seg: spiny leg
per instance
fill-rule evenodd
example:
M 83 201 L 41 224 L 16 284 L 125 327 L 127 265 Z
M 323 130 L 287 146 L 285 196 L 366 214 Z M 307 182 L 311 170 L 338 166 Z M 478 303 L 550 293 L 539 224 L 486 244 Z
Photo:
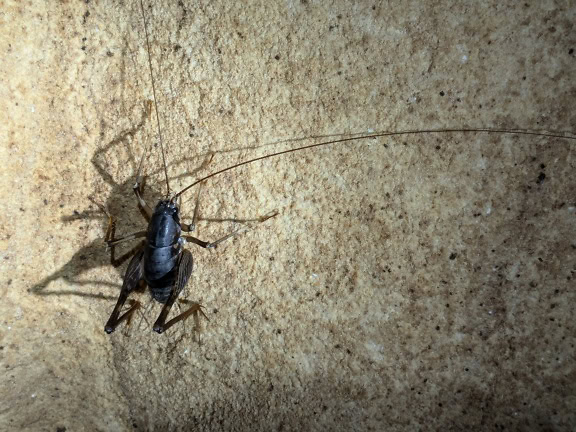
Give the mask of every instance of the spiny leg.
M 192 272 L 193 264 L 193 260 L 191 252 L 185 249 L 182 253 L 181 257 L 178 263 L 177 277 L 174 285 L 172 288 L 170 295 L 153 327 L 153 330 L 158 333 L 162 333 L 177 322 L 178 322 L 188 317 L 192 312 L 184 317 L 181 318 L 182 314 L 174 318 L 167 323 L 166 322 L 169 312 L 180 293 L 188 281 Z M 183 313 L 187 315 L 187 311 Z
M 196 198 L 194 210 L 193 214 L 193 218 L 192 222 L 190 226 L 190 230 L 188 231 L 194 231 L 196 224 L 198 220 L 199 210 L 199 205 L 200 197 L 203 185 L 201 182 L 198 186 L 198 193 Z
M 141 307 L 141 303 L 138 301 L 134 299 L 128 299 L 128 303 L 130 304 L 130 307 L 128 311 L 124 314 L 122 316 L 118 321 L 119 323 L 125 320 L 126 320 L 126 326 L 128 326 L 131 324 L 134 312 Z
M 123 242 L 133 240 L 133 239 L 146 237 L 147 231 L 139 231 L 120 238 L 106 240 L 107 245 L 111 248 L 116 245 Z
M 182 224 L 184 231 L 191 232 L 195 231 L 196 224 L 199 218 L 200 198 L 203 186 L 203 182 L 198 185 L 198 192 L 196 197 L 193 215 L 192 223 L 188 225 L 189 224 Z M 207 161 L 203 162 L 201 168 L 204 168 L 211 163 L 215 155 L 212 153 Z M 182 199 L 181 194 L 179 197 L 180 209 L 183 207 L 181 207 Z
M 115 246 L 125 240 L 129 240 L 136 237 L 136 235 L 142 233 L 142 232 L 135 233 L 129 236 L 123 238 L 117 239 L 114 238 L 116 225 L 116 219 L 105 212 L 108 216 L 109 219 L 107 231 L 106 232 L 104 241 L 110 249 L 110 254 L 111 264 L 115 267 L 120 266 L 126 259 L 135 254 L 138 249 L 142 246 L 141 244 L 136 246 L 118 258 L 116 258 L 115 253 Z M 142 237 L 147 233 L 143 231 L 144 235 Z
M 245 227 L 241 227 L 226 235 L 212 242 L 203 241 L 195 237 L 191 236 L 182 236 L 183 238 L 204 248 L 209 249 L 215 248 L 221 243 L 228 239 L 236 236 L 240 234 L 249 230 L 249 228 Z
M 183 231 L 188 232 L 193 232 L 195 229 L 199 216 L 199 205 L 201 193 L 203 185 L 201 182 L 198 186 L 198 193 L 196 197 L 193 215 L 192 223 L 190 224 L 181 224 L 181 227 Z M 181 201 L 181 195 L 180 198 L 180 203 Z M 212 160 L 211 158 L 209 162 Z
M 149 146 L 146 146 L 143 153 L 139 164 L 138 169 L 136 176 L 136 181 L 133 186 L 133 190 L 137 198 L 139 206 L 144 212 L 146 221 L 150 221 L 153 214 L 153 210 L 152 209 L 141 196 L 143 187 L 144 180 L 144 176 L 141 175 L 144 160 L 148 152 Z M 150 101 L 148 101 L 147 112 L 149 117 L 151 114 L 151 108 L 152 106 Z
M 140 249 L 133 257 L 128 265 L 124 278 L 122 288 L 116 305 L 105 326 L 105 330 L 108 334 L 112 333 L 121 322 L 129 318 L 139 305 L 137 302 L 131 306 L 131 308 L 121 316 L 120 315 L 121 310 L 129 295 L 138 285 L 143 276 L 143 262 L 144 250 Z
M 239 228 L 217 240 L 213 242 L 206 242 L 192 236 L 184 236 L 185 239 L 194 243 L 204 248 L 215 248 L 224 241 L 250 229 L 249 227 L 244 226 L 243 228 Z M 199 202 L 203 183 L 200 183 L 198 193 L 196 199 L 192 222 L 190 225 L 186 224 L 181 224 L 182 232 L 193 232 L 199 216 Z M 272 212 L 257 219 L 257 222 L 261 223 L 279 214 L 277 210 Z
M 141 303 L 134 299 L 129 299 L 126 301 L 130 304 L 129 310 L 122 315 L 119 319 L 117 325 L 126 320 L 126 324 L 124 327 L 122 332 L 124 336 L 129 336 L 128 330 L 131 324 L 133 318 L 136 311 L 141 308 Z
M 198 184 L 198 193 L 196 197 L 194 210 L 192 224 L 181 224 L 182 231 L 189 232 L 194 232 L 196 225 L 199 220 L 202 220 L 210 222 L 233 222 L 237 223 L 244 224 L 251 222 L 256 222 L 260 223 L 278 215 L 280 213 L 276 210 L 272 211 L 265 215 L 256 218 L 248 219 L 242 219 L 230 218 L 224 219 L 200 218 L 199 213 L 199 203 L 202 190 L 203 183 Z M 179 198 L 181 199 L 181 195 Z
M 164 325 L 164 331 L 172 326 L 177 323 L 185 320 L 193 314 L 195 326 L 196 331 L 199 331 L 200 327 L 199 316 L 198 311 L 205 318 L 209 321 L 209 319 L 202 309 L 205 307 L 199 304 L 199 303 L 184 299 L 178 299 L 179 303 L 191 305 L 187 310 L 175 317 L 169 321 Z
M 212 242 L 203 241 L 195 237 L 191 236 L 183 236 L 186 240 L 196 244 L 204 248 L 215 248 L 221 243 L 228 239 L 236 236 L 244 232 L 248 231 L 253 228 L 244 225 L 243 226 L 224 236 Z M 258 223 L 262 223 L 269 219 L 278 215 L 278 211 L 275 211 L 270 214 L 264 216 L 258 219 Z M 183 226 L 182 230 L 186 231 Z
M 237 218 L 200 218 L 198 219 L 207 222 L 216 222 L 220 223 L 225 222 L 230 222 L 234 223 L 245 224 L 258 223 L 263 222 L 279 214 L 278 210 L 274 210 L 264 215 L 251 218 L 241 218 L 243 219 Z
M 203 183 L 200 183 L 198 187 L 198 193 L 196 197 L 194 210 L 193 212 L 193 216 L 192 223 L 190 224 L 181 223 L 181 227 L 182 231 L 187 232 L 192 232 L 195 230 L 199 212 L 199 202 L 202 189 Z M 179 198 L 181 204 L 181 195 Z M 181 210 L 181 205 L 180 208 Z
M 140 316 L 140 320 L 138 323 L 138 328 L 142 328 L 142 322 L 144 321 L 146 324 L 146 328 L 149 328 L 151 325 L 150 321 L 147 318 L 151 309 L 152 309 L 155 303 L 156 302 L 152 299 L 151 298 L 147 305 L 141 312 Z
M 145 219 L 149 222 L 153 214 L 153 210 L 152 209 L 141 196 L 141 186 L 143 182 L 143 177 L 138 174 L 135 184 L 133 186 L 133 190 L 135 194 L 138 201 L 139 206 L 144 212 Z

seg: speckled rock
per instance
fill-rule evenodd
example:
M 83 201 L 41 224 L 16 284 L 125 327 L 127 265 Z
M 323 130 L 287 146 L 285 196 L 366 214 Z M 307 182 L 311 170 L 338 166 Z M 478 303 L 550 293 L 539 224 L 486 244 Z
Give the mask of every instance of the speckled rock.
M 576 261 L 575 140 L 486 134 L 425 134 L 343 144 L 256 163 L 209 180 L 202 191 L 198 237 L 211 241 L 235 228 L 231 219 L 254 219 L 277 210 L 279 214 L 211 252 L 192 246 L 196 266 L 184 298 L 204 304 L 210 321 L 188 321 L 159 336 L 150 329 L 161 308 L 144 292 L 133 296 L 143 304 L 131 323 L 108 337 L 102 329 L 115 303 L 126 264 L 114 268 L 102 241 L 108 223 L 104 210 L 118 218 L 118 236 L 145 228 L 131 190 L 140 156 L 145 152 L 146 198 L 153 203 L 164 190 L 155 119 L 147 115 L 147 101 L 152 99 L 140 3 L 133 1 L 8 2 L 0 12 L 1 199 L 0 204 L 0 430 L 60 431 L 159 430 L 573 430 L 576 424 L 576 391 L 574 310 Z M 565 2 L 345 2 L 329 2 L 145 2 L 154 71 L 171 186 L 175 190 L 208 173 L 241 160 L 313 142 L 314 138 L 368 131 L 457 127 L 497 127 L 575 132 L 576 10 Z M 197 189 L 184 196 L 183 213 L 190 222 Z M 135 246 L 129 243 L 117 252 L 118 258 Z

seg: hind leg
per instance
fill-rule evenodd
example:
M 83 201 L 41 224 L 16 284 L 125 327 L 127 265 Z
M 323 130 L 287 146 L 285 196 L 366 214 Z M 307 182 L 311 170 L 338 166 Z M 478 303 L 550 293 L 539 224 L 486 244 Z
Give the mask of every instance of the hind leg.
M 138 285 L 143 276 L 143 260 L 144 252 L 143 249 L 134 255 L 128 266 L 125 274 L 121 291 L 116 305 L 105 326 L 105 332 L 109 334 L 113 332 L 120 323 L 130 318 L 139 305 L 139 302 L 134 302 L 128 311 L 120 316 L 121 311 L 129 295 Z
M 204 306 L 196 302 L 191 301 L 184 299 L 179 299 L 179 302 L 186 305 L 190 305 L 190 307 L 185 311 L 168 321 L 164 326 L 164 331 L 165 331 L 172 326 L 177 323 L 185 320 L 191 316 L 193 316 L 196 330 L 198 332 L 200 328 L 199 315 L 200 314 L 209 321 L 209 319 L 203 310 Z
M 158 333 L 162 333 L 178 322 L 184 320 L 193 314 L 199 311 L 205 316 L 199 304 L 194 304 L 191 308 L 167 322 L 166 321 L 171 308 L 184 287 L 185 287 L 191 275 L 193 264 L 193 260 L 191 252 L 188 250 L 184 250 L 178 265 L 178 271 L 177 278 L 169 297 L 153 327 L 153 330 Z

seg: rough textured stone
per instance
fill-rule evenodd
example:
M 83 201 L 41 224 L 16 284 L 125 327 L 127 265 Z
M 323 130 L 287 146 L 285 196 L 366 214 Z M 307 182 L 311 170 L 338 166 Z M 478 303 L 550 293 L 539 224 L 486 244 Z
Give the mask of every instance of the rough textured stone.
M 205 304 L 209 318 L 198 335 L 192 320 L 160 336 L 150 330 L 161 308 L 145 292 L 136 296 L 144 306 L 130 325 L 107 337 L 102 328 L 115 303 L 125 265 L 115 270 L 101 242 L 108 222 L 99 205 L 118 218 L 119 236 L 145 227 L 131 190 L 140 156 L 146 148 L 147 199 L 153 203 L 164 190 L 155 119 L 146 116 L 146 101 L 152 98 L 139 2 L 7 2 L 0 12 L 0 97 L 2 157 L 0 219 L 0 365 L 0 430 L 466 430 L 571 430 L 576 422 L 575 330 L 573 317 L 576 251 L 573 141 L 535 137 L 476 134 L 425 134 L 344 144 L 256 163 L 209 180 L 203 189 L 198 237 L 212 240 L 235 228 L 230 218 L 252 219 L 278 209 L 280 214 L 211 253 L 192 246 L 196 267 L 184 298 Z M 312 142 L 308 137 L 385 130 L 481 126 L 575 131 L 576 11 L 560 1 L 522 2 L 277 2 L 180 1 L 147 5 L 152 58 L 172 189 L 180 188 L 199 176 L 244 159 Z M 191 217 L 196 189 L 185 196 L 184 213 Z

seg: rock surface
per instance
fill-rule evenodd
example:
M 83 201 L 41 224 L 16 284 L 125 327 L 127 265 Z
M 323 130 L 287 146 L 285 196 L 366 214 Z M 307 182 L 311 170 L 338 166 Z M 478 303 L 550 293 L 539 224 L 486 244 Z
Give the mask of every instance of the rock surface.
M 143 304 L 131 324 L 108 336 L 102 329 L 115 303 L 126 263 L 115 270 L 102 243 L 108 220 L 101 208 L 118 218 L 118 236 L 145 228 L 131 191 L 140 157 L 146 150 L 147 198 L 152 204 L 165 191 L 155 118 L 147 115 L 147 103 L 152 97 L 140 3 L 134 2 L 9 2 L 0 13 L 0 93 L 2 169 L 0 176 L 0 339 L 0 430 L 128 430 L 572 430 L 576 422 L 575 328 L 576 217 L 574 140 L 487 134 L 422 134 L 337 145 L 256 163 L 209 180 L 202 189 L 198 237 L 211 241 L 236 228 L 231 219 L 254 219 L 276 210 L 279 214 L 211 252 L 192 246 L 196 266 L 184 298 L 204 304 L 210 321 L 188 321 L 159 336 L 150 329 L 161 308 L 145 292 L 134 296 Z M 309 138 L 369 131 L 455 127 L 487 127 L 575 131 L 576 9 L 565 9 L 566 2 L 405 2 L 390 4 L 338 1 L 325 2 L 145 2 L 153 65 L 171 188 L 175 190 L 208 173 L 244 159 L 315 142 Z M 186 194 L 182 209 L 189 223 L 198 189 Z

